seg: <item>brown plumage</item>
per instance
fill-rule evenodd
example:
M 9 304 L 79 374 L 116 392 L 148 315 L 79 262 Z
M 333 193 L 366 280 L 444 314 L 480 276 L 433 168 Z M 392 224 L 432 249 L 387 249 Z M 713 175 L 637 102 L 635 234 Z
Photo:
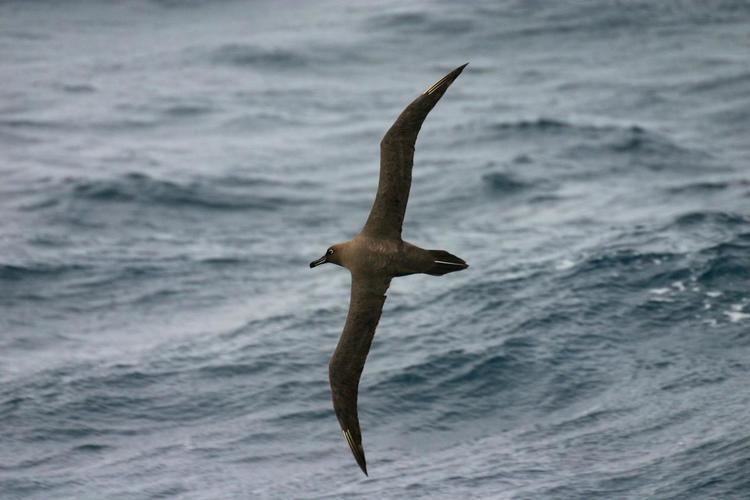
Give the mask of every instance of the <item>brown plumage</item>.
M 329 378 L 334 409 L 346 441 L 363 472 L 368 474 L 357 410 L 357 402 L 359 381 L 386 298 L 385 294 L 393 277 L 421 273 L 439 276 L 468 268 L 467 262 L 443 250 L 426 250 L 401 240 L 402 225 L 410 190 L 415 143 L 418 133 L 427 115 L 466 66 L 465 64 L 447 74 L 405 108 L 381 141 L 381 159 L 379 183 L 375 200 L 364 228 L 353 240 L 331 246 L 324 256 L 310 264 L 310 268 L 325 263 L 332 263 L 348 268 L 352 276 L 351 296 L 348 316 L 341 337 L 329 363 Z

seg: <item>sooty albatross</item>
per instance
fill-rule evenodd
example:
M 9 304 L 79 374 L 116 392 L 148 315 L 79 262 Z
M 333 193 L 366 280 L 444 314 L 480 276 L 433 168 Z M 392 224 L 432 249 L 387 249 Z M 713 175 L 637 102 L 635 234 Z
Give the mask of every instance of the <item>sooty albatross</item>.
M 350 307 L 344 328 L 329 364 L 329 377 L 334 408 L 344 436 L 360 468 L 367 475 L 366 463 L 357 411 L 357 402 L 359 381 L 382 310 L 391 278 L 420 273 L 438 276 L 468 268 L 467 262 L 443 250 L 426 250 L 401 240 L 402 225 L 410 190 L 415 142 L 423 121 L 451 84 L 465 68 L 465 63 L 443 77 L 407 106 L 384 136 L 380 144 L 381 155 L 379 183 L 375 200 L 366 223 L 361 232 L 352 240 L 331 246 L 322 257 L 309 264 L 311 268 L 326 263 L 333 263 L 349 269 L 352 276 Z

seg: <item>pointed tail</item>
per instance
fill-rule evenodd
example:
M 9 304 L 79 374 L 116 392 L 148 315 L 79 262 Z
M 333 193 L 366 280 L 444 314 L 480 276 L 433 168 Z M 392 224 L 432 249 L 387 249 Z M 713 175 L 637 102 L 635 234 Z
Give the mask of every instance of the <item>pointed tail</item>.
M 444 250 L 427 250 L 433 258 L 433 265 L 427 272 L 427 274 L 438 276 L 465 269 L 469 266 L 464 260 Z

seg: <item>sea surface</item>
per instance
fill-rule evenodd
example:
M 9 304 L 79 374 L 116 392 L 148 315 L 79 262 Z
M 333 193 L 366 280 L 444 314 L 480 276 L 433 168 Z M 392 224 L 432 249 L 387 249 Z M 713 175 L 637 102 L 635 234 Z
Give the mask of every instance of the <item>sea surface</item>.
M 743 1 L 507 1 L 503 2 L 191 1 L 0 1 L 0 499 L 278 499 L 401 498 L 424 499 L 750 499 L 750 3 Z M 377 186 L 379 139 L 404 106 L 447 71 L 468 61 L 469 65 L 428 118 L 419 137 L 404 238 L 427 248 L 443 248 L 469 261 L 469 270 L 441 277 L 417 276 L 394 279 L 360 387 L 359 408 L 370 477 L 361 474 L 341 434 L 330 403 L 327 364 L 347 316 L 350 276 L 338 266 L 308 267 L 329 245 L 355 236 L 365 220 Z

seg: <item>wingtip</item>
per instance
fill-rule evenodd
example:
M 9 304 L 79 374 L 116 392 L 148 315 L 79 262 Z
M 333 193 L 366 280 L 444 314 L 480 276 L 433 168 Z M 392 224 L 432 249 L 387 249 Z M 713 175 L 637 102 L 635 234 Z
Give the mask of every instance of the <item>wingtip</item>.
M 427 95 L 435 95 L 439 99 L 445 91 L 458 77 L 469 63 L 468 62 L 451 71 L 435 83 L 423 93 Z
M 451 74 L 454 75 L 454 79 L 458 77 L 462 72 L 469 64 L 469 62 L 467 62 L 452 71 Z
M 369 477 L 367 470 L 367 466 L 366 461 L 363 450 L 361 450 L 360 449 L 361 453 L 360 455 L 355 455 L 355 458 L 360 468 L 365 475 L 365 476 Z
M 361 443 L 356 443 L 351 433 L 348 429 L 341 429 L 344 437 L 348 444 L 357 463 L 364 474 L 369 477 L 367 470 L 366 460 L 363 447 L 362 447 Z
M 360 454 L 355 454 L 355 458 L 362 471 L 365 475 L 365 476 L 369 477 L 364 451 L 360 444 L 359 450 Z

